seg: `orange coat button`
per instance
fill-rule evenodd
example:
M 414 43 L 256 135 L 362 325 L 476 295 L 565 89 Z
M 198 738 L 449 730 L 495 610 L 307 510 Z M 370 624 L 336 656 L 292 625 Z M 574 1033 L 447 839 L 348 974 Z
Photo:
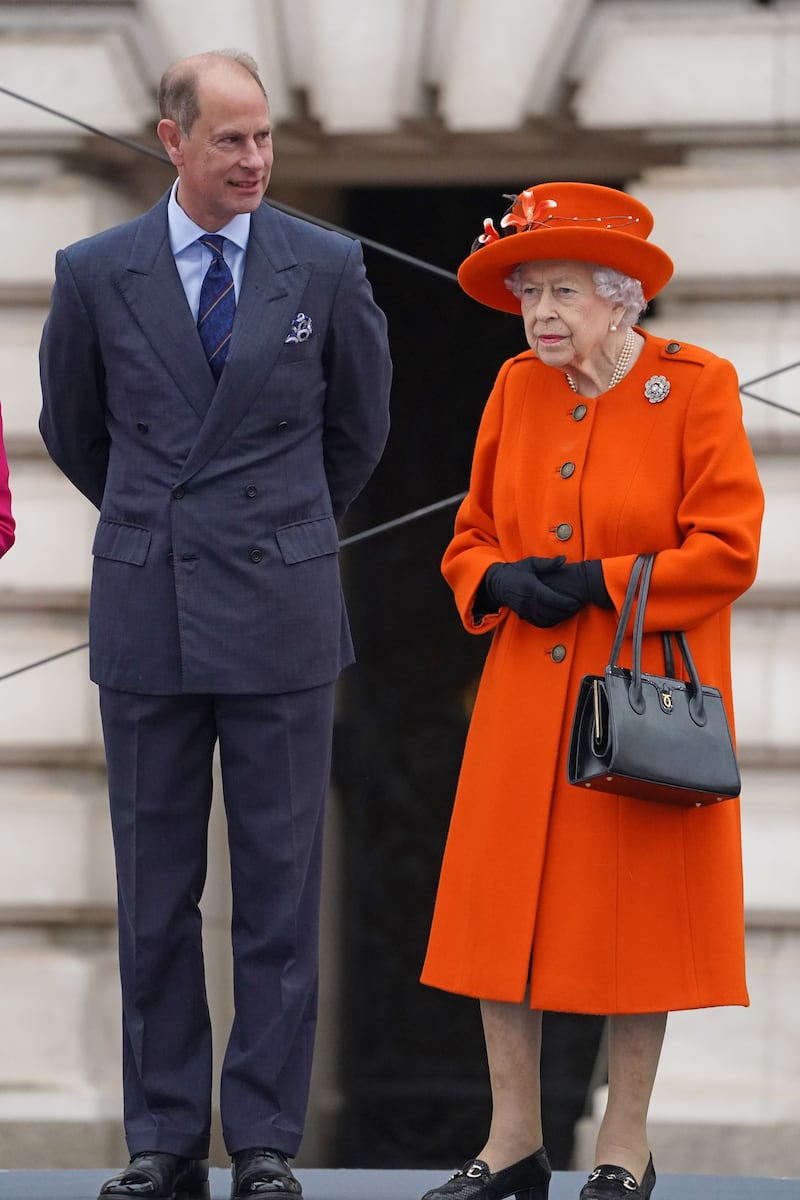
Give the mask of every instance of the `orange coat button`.
M 562 542 L 570 539 L 573 533 L 573 528 L 570 524 L 565 522 L 558 525 L 555 531 L 557 539 Z
M 575 421 L 579 421 L 583 420 L 587 412 L 587 406 L 583 404 L 578 404 L 572 411 L 572 416 Z
M 550 656 L 553 662 L 558 663 L 563 662 L 566 657 L 567 652 L 566 647 L 562 644 L 556 644 L 550 651 Z
M 575 463 L 568 461 L 563 464 L 560 469 L 560 474 L 562 478 L 568 478 L 572 476 L 575 470 Z

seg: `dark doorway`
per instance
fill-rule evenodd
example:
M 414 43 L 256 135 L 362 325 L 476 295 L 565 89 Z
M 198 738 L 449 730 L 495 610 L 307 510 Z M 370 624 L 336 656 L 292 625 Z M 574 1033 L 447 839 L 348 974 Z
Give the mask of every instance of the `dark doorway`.
M 489 643 L 464 633 L 438 565 L 451 534 L 456 504 L 350 547 L 342 557 L 359 666 L 342 677 L 334 772 L 345 816 L 346 939 L 342 1010 L 342 1062 L 347 1104 L 338 1141 L 342 1167 L 449 1167 L 479 1151 L 491 1115 L 478 1002 L 425 988 L 418 982 L 473 693 Z M 369 486 L 350 511 L 345 533 L 354 533 L 465 491 L 480 414 L 502 361 L 526 348 L 519 319 L 479 307 L 452 282 L 367 248 L 367 266 L 377 300 L 388 316 L 395 371 L 392 431 L 387 451 Z M 496 220 L 507 206 L 500 183 L 492 189 L 376 189 L 350 192 L 343 222 L 348 228 L 454 272 L 490 214 Z

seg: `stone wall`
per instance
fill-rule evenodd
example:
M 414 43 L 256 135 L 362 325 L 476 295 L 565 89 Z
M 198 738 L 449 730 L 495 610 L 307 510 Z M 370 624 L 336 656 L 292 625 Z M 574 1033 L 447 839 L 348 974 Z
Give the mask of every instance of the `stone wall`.
M 226 38 L 253 48 L 266 64 L 279 128 L 276 179 L 313 213 L 320 189 L 393 179 L 441 183 L 489 181 L 502 192 L 549 176 L 626 183 L 656 214 L 656 238 L 674 256 L 678 270 L 650 326 L 655 333 L 700 343 L 730 358 L 746 381 L 800 361 L 800 160 L 796 149 L 800 110 L 800 11 L 794 2 L 579 0 L 550 0 L 545 34 L 527 54 L 529 0 L 505 6 L 505 18 L 518 22 L 513 71 L 507 68 L 508 33 L 479 4 L 365 5 L 314 3 L 316 16 L 301 37 L 290 4 L 228 0 Z M 87 654 L 81 649 L 4 681 L 0 755 L 0 1162 L 8 1167 L 107 1164 L 122 1160 L 113 876 L 95 690 L 87 680 Z M 800 981 L 800 805 L 800 742 L 794 697 L 800 656 L 800 546 L 798 542 L 800 418 L 745 397 L 745 414 L 768 498 L 759 580 L 734 613 L 734 674 L 744 787 L 743 816 L 752 1008 L 679 1014 L 672 1017 L 653 1105 L 653 1138 L 660 1169 L 800 1174 L 800 1032 L 795 999 Z M 0 674 L 83 644 L 94 513 L 49 464 L 35 430 L 39 406 L 36 353 L 58 247 L 139 212 L 162 185 L 146 161 L 2 96 L 0 100 L 0 218 L 7 235 L 0 267 L 0 374 L 19 541 L 0 566 Z M 2 79 L 76 115 L 152 144 L 154 78 L 172 57 L 209 46 L 217 10 L 209 0 L 7 6 L 0 17 Z M 306 1151 L 310 1165 L 325 1162 L 327 1127 L 340 1102 L 337 1058 L 338 828 L 336 804 L 329 849 L 324 947 L 328 958 L 314 1103 Z M 224 837 L 216 823 L 205 910 L 211 998 L 218 1035 L 230 1020 Z M 351 54 L 378 65 L 380 129 L 366 122 L 367 96 L 353 102 Z M 800 369 L 753 387 L 753 391 L 800 411 Z M 340 17 L 336 69 L 319 70 L 329 47 L 315 38 Z M 578 1143 L 581 1166 L 590 1154 L 591 1116 Z M 381 27 L 380 12 L 403 33 L 392 41 Z M 396 50 L 390 64 L 372 54 L 371 44 Z

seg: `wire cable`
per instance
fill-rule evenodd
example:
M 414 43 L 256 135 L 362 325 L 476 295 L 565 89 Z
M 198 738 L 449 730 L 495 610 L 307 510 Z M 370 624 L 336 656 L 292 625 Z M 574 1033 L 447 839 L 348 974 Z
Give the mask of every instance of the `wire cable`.
M 340 225 L 309 214 L 271 198 L 269 205 L 288 215 L 296 217 L 358 241 L 362 244 L 405 263 L 453 282 L 457 280 L 456 273 L 349 230 Z M 171 165 L 169 157 L 164 152 L 144 144 L 107 131 L 0 85 L 0 93 L 72 124 L 85 131 L 161 162 L 167 166 Z
M 800 418 L 800 411 L 775 401 L 768 399 L 749 390 L 749 386 L 743 383 L 739 389 L 741 395 L 746 396 L 768 406 L 785 412 Z
M 354 239 L 390 257 L 453 282 L 458 281 L 455 273 L 398 250 L 383 243 L 357 234 L 340 226 L 271 199 L 270 204 L 278 210 Z M 169 166 L 171 162 L 165 153 L 136 141 L 117 135 L 0 85 L 0 93 L 76 126 L 93 135 L 116 143 L 135 152 L 155 159 Z M 345 548 L 390 530 L 399 528 L 434 512 L 460 502 L 467 493 L 462 492 L 344 538 L 340 543 L 340 548 Z M 750 387 L 800 366 L 799 360 L 760 376 L 740 385 L 740 393 L 769 406 L 800 417 L 800 411 L 750 392 Z M 85 642 L 1 674 L 0 682 L 53 662 L 87 648 L 89 643 Z
M 431 504 L 344 538 L 340 542 L 340 549 L 362 542 L 374 536 L 410 523 L 422 517 L 456 504 L 463 500 L 467 493 L 463 492 Z M 89 643 L 85 641 L 77 645 L 7 672 L 0 674 L 0 682 L 47 664 L 87 648 Z

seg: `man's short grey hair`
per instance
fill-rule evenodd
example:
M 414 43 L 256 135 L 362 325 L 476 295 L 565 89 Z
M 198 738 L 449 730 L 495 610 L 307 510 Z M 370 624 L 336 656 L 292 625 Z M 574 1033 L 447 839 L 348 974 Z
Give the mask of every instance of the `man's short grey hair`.
M 635 325 L 647 306 L 641 282 L 614 269 L 596 264 L 584 264 L 591 269 L 596 292 L 600 297 L 624 306 L 624 313 L 620 321 L 620 327 L 625 328 Z M 519 264 L 505 280 L 506 285 L 515 297 L 521 300 L 521 266 L 530 264 Z M 546 265 L 542 262 L 536 265 Z
M 246 52 L 235 49 L 221 49 L 193 56 L 175 63 L 165 71 L 159 86 L 158 102 L 161 119 L 173 120 L 184 137 L 189 137 L 193 126 L 199 115 L 198 86 L 203 66 L 211 66 L 214 59 L 236 64 L 248 72 L 255 81 L 266 99 L 267 95 L 255 60 Z

